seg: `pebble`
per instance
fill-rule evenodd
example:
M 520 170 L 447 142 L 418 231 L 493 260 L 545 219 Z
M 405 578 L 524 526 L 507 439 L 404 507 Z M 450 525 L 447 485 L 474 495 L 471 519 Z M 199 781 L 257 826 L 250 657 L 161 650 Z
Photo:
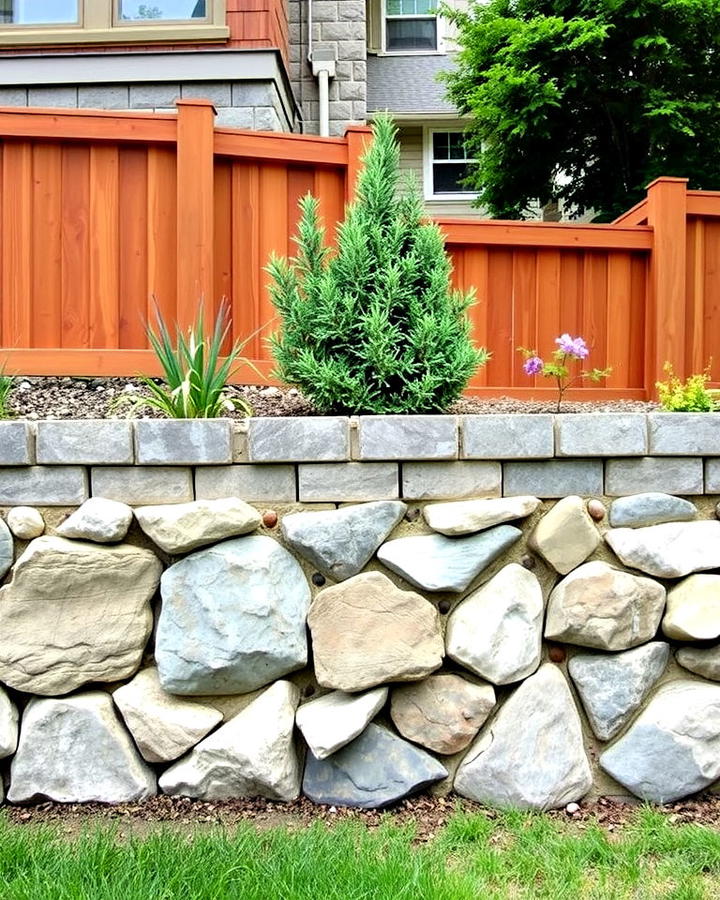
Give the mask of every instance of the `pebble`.
M 32 385 L 28 382 L 27 381 L 23 381 L 18 385 L 18 389 L 22 391 L 27 391 L 32 389 Z
M 574 802 L 571 802 L 566 805 L 565 810 L 568 814 L 572 815 L 580 811 L 580 807 L 578 803 Z
M 589 514 L 594 521 L 600 521 L 606 516 L 606 509 L 603 503 L 596 499 L 590 499 L 587 504 L 587 509 Z
M 268 510 L 263 514 L 262 521 L 264 526 L 268 528 L 273 528 L 277 525 L 278 519 L 277 513 L 273 510 Z

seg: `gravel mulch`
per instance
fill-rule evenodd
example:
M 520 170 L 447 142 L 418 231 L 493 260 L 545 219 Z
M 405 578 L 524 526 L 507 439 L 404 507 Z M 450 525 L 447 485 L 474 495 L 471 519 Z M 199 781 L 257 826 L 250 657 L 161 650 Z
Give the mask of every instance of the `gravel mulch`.
M 147 388 L 136 378 L 120 378 L 35 377 L 18 379 L 9 400 L 9 409 L 14 417 L 35 420 L 42 419 L 160 417 L 151 407 L 139 405 L 137 401 L 148 394 Z M 308 416 L 317 414 L 312 404 L 295 388 L 251 386 L 230 386 L 227 392 L 229 397 L 239 397 L 249 403 L 256 416 L 266 417 L 281 416 Z M 448 414 L 531 413 L 556 412 L 556 404 L 551 401 L 524 401 L 506 397 L 488 399 L 473 397 L 463 397 L 451 406 Z M 581 402 L 567 401 L 562 404 L 562 412 L 643 412 L 656 409 L 658 404 L 627 400 L 600 402 Z M 228 417 L 241 419 L 242 413 L 228 409 Z

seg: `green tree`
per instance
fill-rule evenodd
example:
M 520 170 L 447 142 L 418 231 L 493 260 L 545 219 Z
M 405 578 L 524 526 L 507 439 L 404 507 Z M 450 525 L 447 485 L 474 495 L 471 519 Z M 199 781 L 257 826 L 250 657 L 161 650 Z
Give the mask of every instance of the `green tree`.
M 690 188 L 720 189 L 720 0 L 490 0 L 486 3 L 471 0 L 468 10 L 444 10 L 460 31 L 457 70 L 447 76 L 449 98 L 472 120 L 468 133 L 468 150 L 478 161 L 467 182 L 479 192 L 478 204 L 488 206 L 494 216 L 522 218 L 533 199 L 543 203 L 561 198 L 573 210 L 597 209 L 602 219 L 612 218 L 642 198 L 646 184 L 660 175 L 690 178 Z
M 477 367 L 487 359 L 487 352 L 472 345 L 466 311 L 473 297 L 450 289 L 451 266 L 439 228 L 426 220 L 416 188 L 398 197 L 399 153 L 396 130 L 388 117 L 379 119 L 358 180 L 357 198 L 338 227 L 337 252 L 324 247 L 324 231 L 319 222 L 317 200 L 308 194 L 301 202 L 301 218 L 297 239 L 298 253 L 295 259 L 272 258 L 267 269 L 272 277 L 271 294 L 282 320 L 281 330 L 270 339 L 279 379 L 299 387 L 323 413 L 416 413 L 442 411 L 459 396 Z

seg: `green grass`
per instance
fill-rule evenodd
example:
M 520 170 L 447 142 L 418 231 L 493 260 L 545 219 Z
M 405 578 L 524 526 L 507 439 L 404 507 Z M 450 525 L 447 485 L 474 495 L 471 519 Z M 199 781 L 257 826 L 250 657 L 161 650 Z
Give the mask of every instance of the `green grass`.
M 456 814 L 430 844 L 414 844 L 412 829 L 387 823 L 373 832 L 354 822 L 329 828 L 319 823 L 307 829 L 257 830 L 250 826 L 214 831 L 197 829 L 192 837 L 163 829 L 144 837 L 121 837 L 111 830 L 95 828 L 70 839 L 47 827 L 11 825 L 0 817 L 0 899 L 7 900 L 48 900 L 74 898 L 93 900 L 305 900 L 491 900 L 495 898 L 575 898 L 669 898 L 683 900 L 720 897 L 720 835 L 709 828 L 692 825 L 673 825 L 657 811 L 640 810 L 630 824 L 611 836 L 596 824 L 581 830 L 576 825 L 537 815 L 508 813 L 496 820 L 477 814 Z

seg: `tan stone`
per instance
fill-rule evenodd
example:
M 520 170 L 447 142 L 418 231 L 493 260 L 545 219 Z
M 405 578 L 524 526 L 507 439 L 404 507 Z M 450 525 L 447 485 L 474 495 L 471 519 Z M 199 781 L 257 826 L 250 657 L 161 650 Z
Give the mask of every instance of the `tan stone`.
M 181 504 L 137 507 L 135 515 L 141 528 L 159 548 L 170 554 L 179 554 L 229 538 L 253 532 L 262 522 L 261 514 L 250 505 L 237 498 L 226 498 L 217 500 L 204 500 Z
M 662 630 L 667 637 L 677 640 L 713 640 L 720 636 L 720 575 L 706 574 L 695 574 L 686 578 L 668 591 L 666 612 L 662 622 Z
M 441 665 L 444 649 L 438 612 L 432 604 L 415 592 L 401 590 L 380 572 L 367 572 L 320 591 L 309 610 L 308 621 L 311 633 L 317 681 L 324 686 L 350 692 L 360 691 L 389 681 L 413 681 L 425 677 Z
M 111 682 L 128 677 L 138 668 L 152 625 L 151 601 L 159 582 L 162 565 L 152 551 L 125 544 L 104 546 L 44 535 L 31 542 L 14 567 L 12 580 L 0 590 L 0 681 L 20 691 L 49 696 L 66 693 L 88 682 Z
M 435 752 L 447 755 L 456 753 L 468 746 L 486 720 L 496 703 L 494 689 L 490 684 L 474 684 L 455 674 L 440 674 L 431 676 L 418 684 L 405 685 L 394 689 L 391 698 L 391 717 L 399 732 L 406 738 Z
M 539 498 L 528 496 L 484 499 L 429 504 L 424 508 L 423 513 L 427 524 L 435 531 L 450 536 L 474 533 L 504 522 L 526 517 L 534 512 L 540 504 Z
M 600 542 L 600 536 L 581 498 L 577 496 L 569 496 L 559 501 L 539 522 L 529 540 L 529 545 L 539 553 L 559 574 L 566 574 L 586 560 L 597 547 Z

